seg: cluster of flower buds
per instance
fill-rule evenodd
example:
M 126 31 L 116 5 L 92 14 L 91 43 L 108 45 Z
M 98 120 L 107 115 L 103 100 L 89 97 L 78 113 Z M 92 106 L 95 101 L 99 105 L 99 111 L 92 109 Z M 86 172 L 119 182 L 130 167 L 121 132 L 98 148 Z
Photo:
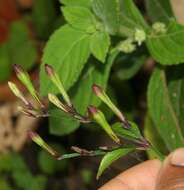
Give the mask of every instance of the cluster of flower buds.
M 168 31 L 167 30 L 165 23 L 159 22 L 155 22 L 154 24 L 153 22 L 152 29 L 153 29 L 153 33 L 158 34 L 164 34 Z
M 36 105 L 32 103 L 28 100 L 26 98 L 24 95 L 13 82 L 8 82 L 8 84 L 12 92 L 24 103 L 24 107 L 19 107 L 22 112 L 28 116 L 33 117 L 47 117 L 48 115 L 47 110 L 46 112 L 46 107 L 43 102 L 40 98 L 38 94 L 38 93 L 34 87 L 28 74 L 20 65 L 14 65 L 14 69 L 16 74 L 18 78 L 25 86 L 29 92 L 31 96 L 32 96 L 36 103 Z
M 99 109 L 94 106 L 89 106 L 88 109 L 87 116 L 84 116 L 77 112 L 73 105 L 71 100 L 69 96 L 65 90 L 61 80 L 60 80 L 59 76 L 55 71 L 51 65 L 45 64 L 45 71 L 49 78 L 52 82 L 57 88 L 62 96 L 63 100 L 61 101 L 56 95 L 49 93 L 48 96 L 49 101 L 70 116 L 82 123 L 88 123 L 93 121 L 96 122 L 119 147 L 122 146 L 121 142 L 117 134 L 112 130 L 114 130 L 111 126 L 107 121 L 104 114 Z M 26 87 L 31 95 L 34 99 L 37 104 L 36 108 L 32 103 L 27 100 L 23 94 L 17 87 L 14 83 L 10 82 L 8 83 L 10 88 L 17 97 L 22 100 L 25 106 L 20 108 L 22 112 L 29 116 L 36 117 L 41 117 L 48 116 L 48 112 L 45 105 L 43 103 L 33 85 L 30 78 L 26 71 L 25 71 L 19 66 L 15 64 L 14 68 L 18 78 Z M 63 155 L 61 155 L 46 143 L 37 133 L 33 132 L 29 132 L 29 137 L 37 144 L 48 152 L 55 158 L 59 160 L 67 158 L 71 158 L 81 156 L 88 156 L 103 155 L 110 148 L 106 147 L 106 150 L 99 149 L 94 151 L 90 151 L 76 147 L 71 147 L 74 153 Z M 124 130 L 128 131 L 132 131 L 132 126 L 128 121 L 120 110 L 114 104 L 103 89 L 99 85 L 93 84 L 92 89 L 95 95 L 112 110 L 119 120 L 120 124 Z M 140 146 L 144 148 L 148 146 L 147 141 L 142 140 L 138 141 Z
M 133 31 L 133 35 L 122 41 L 118 44 L 117 48 L 118 50 L 123 52 L 126 53 L 131 53 L 136 50 L 137 44 L 138 46 L 142 45 L 142 44 L 146 39 L 146 34 L 144 30 L 142 29 L 136 28 L 134 32 Z
M 52 66 L 51 66 L 47 64 L 45 66 L 45 70 L 48 76 L 53 83 L 58 89 L 63 98 L 64 102 L 65 103 L 61 102 L 61 101 L 56 95 L 49 93 L 48 96 L 49 101 L 63 111 L 68 114 L 72 117 L 78 120 L 82 123 L 89 123 L 90 121 L 88 117 L 84 116 L 83 116 L 77 112 L 72 103 L 69 97 L 69 96 L 65 90 L 63 85 L 60 79 L 58 74 L 55 71 Z

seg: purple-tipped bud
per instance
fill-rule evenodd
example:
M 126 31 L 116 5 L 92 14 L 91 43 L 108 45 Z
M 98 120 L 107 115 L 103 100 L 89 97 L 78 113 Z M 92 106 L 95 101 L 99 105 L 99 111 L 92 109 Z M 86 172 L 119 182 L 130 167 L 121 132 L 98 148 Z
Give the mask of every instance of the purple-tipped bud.
M 16 64 L 13 65 L 14 71 L 15 71 L 17 75 L 23 73 L 24 71 L 24 70 L 20 65 Z
M 95 84 L 93 84 L 92 88 L 93 92 L 97 95 L 95 96 L 99 96 L 103 93 L 103 89 L 99 86 Z
M 90 105 L 89 107 L 88 105 L 88 115 L 92 117 L 93 117 L 100 111 L 94 106 Z
M 32 140 L 38 137 L 38 134 L 37 133 L 32 131 L 28 131 L 28 133 L 27 133 L 29 138 Z
M 45 64 L 45 72 L 46 72 L 48 76 L 53 76 L 54 72 L 54 71 L 53 67 L 47 64 Z

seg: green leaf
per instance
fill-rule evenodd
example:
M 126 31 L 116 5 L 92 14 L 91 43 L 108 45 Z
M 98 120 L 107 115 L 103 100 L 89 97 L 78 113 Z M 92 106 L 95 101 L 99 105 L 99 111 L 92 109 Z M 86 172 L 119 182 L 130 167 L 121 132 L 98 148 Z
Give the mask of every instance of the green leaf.
M 184 108 L 184 74 L 184 64 L 179 64 L 181 65 L 169 67 L 167 70 L 167 71 L 168 87 L 170 97 L 173 107 L 174 110 L 179 121 L 183 135 L 184 135 L 184 111 L 183 106 Z
M 110 46 L 110 38 L 108 33 L 104 32 L 97 32 L 95 33 L 91 36 L 90 47 L 92 54 L 100 61 L 104 63 Z
M 65 5 L 70 6 L 77 6 L 90 7 L 91 5 L 91 0 L 58 0 Z
M 73 132 L 78 128 L 80 123 L 75 119 L 74 119 L 70 116 L 59 109 L 55 108 L 51 108 L 49 111 L 50 116 L 49 119 L 49 130 L 51 134 L 61 136 L 69 134 Z
M 3 179 L 1 175 L 0 184 L 1 190 L 12 190 L 12 188 L 7 181 L 7 179 Z
M 160 22 L 168 23 L 171 17 L 173 17 L 172 9 L 170 3 L 170 1 L 168 0 L 149 0 L 145 2 L 147 3 L 146 4 L 147 12 L 149 16 L 153 22 L 159 21 Z
M 167 32 L 166 34 L 150 34 L 146 42 L 151 55 L 152 55 L 154 59 L 164 65 L 168 65 L 177 64 L 184 62 L 184 56 L 183 52 L 184 44 L 184 26 L 179 24 L 174 21 L 171 21 L 168 27 Z
M 27 186 L 27 190 L 45 190 L 46 188 L 47 182 L 46 184 L 47 180 L 46 176 L 42 175 L 38 175 L 34 177 L 32 181 L 32 184 L 29 186 Z
M 146 139 L 150 142 L 153 147 L 163 154 L 168 155 L 168 151 L 165 144 L 163 140 L 159 134 L 156 127 L 155 126 L 149 115 L 147 114 L 145 118 L 144 125 L 144 135 Z M 149 157 L 149 159 L 154 159 L 158 158 L 156 154 L 155 156 L 155 152 L 151 149 L 149 149 L 148 148 L 147 153 Z
M 97 175 L 97 179 L 101 176 L 105 169 L 107 169 L 113 162 L 117 160 L 123 156 L 127 155 L 129 153 L 135 149 L 132 148 L 120 148 L 111 152 L 108 152 L 103 158 L 100 164 Z
M 179 121 L 175 112 L 173 108 L 171 100 L 169 94 L 167 83 L 167 81 L 164 69 L 162 68 L 157 67 L 152 75 L 149 83 L 148 92 L 148 106 L 150 115 L 160 135 L 163 139 L 167 147 L 170 151 L 174 150 L 179 147 L 183 147 L 183 137 L 181 131 L 181 127 Z
M 120 6 L 120 25 L 119 32 L 121 35 L 128 36 L 132 36 L 135 31 L 136 28 L 140 29 L 140 28 L 147 31 L 149 30 L 149 26 L 148 26 L 140 12 L 134 3 L 133 0 L 119 0 Z
M 44 173 L 49 174 L 54 174 L 54 172 L 59 171 L 61 172 L 62 171 L 66 169 L 67 165 L 67 160 L 63 160 L 60 162 L 56 161 L 52 156 L 51 158 L 51 155 L 47 152 L 43 150 L 41 150 L 38 155 L 38 163 L 40 168 Z M 57 144 L 51 144 L 52 147 L 58 152 L 59 152 L 62 156 L 65 152 L 64 148 L 60 146 Z
M 63 8 L 62 6 L 62 11 L 67 22 L 73 26 L 74 28 L 85 31 L 91 33 L 95 32 L 96 30 L 95 23 L 96 21 L 94 16 L 90 10 L 91 9 L 85 8 L 87 7 L 75 6 L 64 6 Z
M 57 15 L 55 7 L 55 3 L 54 1 L 46 0 L 36 0 L 33 4 L 32 12 L 33 26 L 34 26 L 36 31 L 39 38 L 43 39 L 47 39 L 52 32 L 54 27 L 53 25 L 57 17 Z
M 32 40 L 30 39 L 29 32 L 28 28 L 24 22 L 20 21 L 15 21 L 10 27 L 10 32 L 8 42 L 9 55 L 11 64 L 16 64 L 21 65 L 27 70 L 32 68 L 32 67 L 36 62 L 37 54 L 36 49 Z
M 122 125 L 122 123 L 118 122 L 116 122 L 116 123 L 112 125 L 112 130 L 119 136 L 123 138 L 131 140 L 135 139 L 139 139 L 143 138 L 138 127 L 135 123 L 131 122 L 129 122 L 131 125 L 130 129 L 125 129 Z
M 108 33 L 113 34 L 113 35 L 117 33 L 119 28 L 119 23 L 120 17 L 119 19 L 120 7 L 119 0 L 92 0 L 92 5 L 94 13 L 95 13 L 103 23 L 105 27 L 105 29 Z
M 1 72 L 0 77 L 0 83 L 1 81 L 5 81 L 10 77 L 11 73 L 11 69 L 12 71 L 11 67 L 10 60 L 8 52 L 8 47 L 7 45 L 9 44 L 6 43 L 2 44 L 0 46 L 0 70 L 4 72 Z
M 90 54 L 90 50 L 89 46 L 90 36 L 85 33 L 81 31 L 78 31 L 74 29 L 67 25 L 65 25 L 59 29 L 53 34 L 48 42 L 44 51 L 41 68 L 40 77 L 41 94 L 45 96 L 48 92 L 51 93 L 58 93 L 58 89 L 53 85 L 51 81 L 50 81 L 45 73 L 44 64 L 50 64 L 55 70 L 59 75 L 61 79 L 64 86 L 65 90 L 67 90 L 75 83 L 79 76 L 82 70 L 84 65 L 87 61 L 88 58 Z

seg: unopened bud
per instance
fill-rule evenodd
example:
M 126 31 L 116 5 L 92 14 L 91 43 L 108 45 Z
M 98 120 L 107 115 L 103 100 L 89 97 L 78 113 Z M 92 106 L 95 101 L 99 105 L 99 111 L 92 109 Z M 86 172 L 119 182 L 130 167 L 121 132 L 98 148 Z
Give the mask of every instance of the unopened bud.
M 34 142 L 38 145 L 45 150 L 54 157 L 54 158 L 59 159 L 60 157 L 59 153 L 57 152 L 44 141 L 36 132 L 30 131 L 28 133 L 29 138 L 31 138 L 33 142 Z
M 45 72 L 46 72 L 49 77 L 50 75 L 50 77 L 54 75 L 55 72 L 54 71 L 53 67 L 47 64 L 45 64 Z
M 119 138 L 116 135 L 111 128 L 111 127 L 108 123 L 103 113 L 95 107 L 93 106 L 89 106 L 88 109 L 89 116 L 91 116 L 105 131 L 111 138 L 113 140 L 117 143 L 119 144 L 120 142 Z
M 58 75 L 55 71 L 53 67 L 47 64 L 45 64 L 45 70 L 47 74 L 50 78 L 51 80 L 58 89 L 63 97 L 63 98 L 68 105 L 69 106 L 73 107 L 72 106 L 72 104 L 68 95 L 64 88 L 64 87 Z
M 65 112 L 67 112 L 66 108 L 65 110 L 65 105 L 57 98 L 58 97 L 53 94 L 50 94 L 49 92 L 48 97 L 49 101 L 59 108 Z
M 93 85 L 93 91 L 101 100 L 103 102 L 109 107 L 120 120 L 124 125 L 122 125 L 126 128 L 129 128 L 130 126 L 128 122 L 122 113 L 114 104 L 109 97 L 101 87 L 97 85 Z
M 26 108 L 31 108 L 29 109 L 33 108 L 33 106 L 24 96 L 21 92 L 16 85 L 16 84 L 13 83 L 9 81 L 8 84 L 9 87 L 16 97 L 17 97 L 24 102 L 24 104 L 28 107 Z
M 93 84 L 92 88 L 93 92 L 97 95 L 95 96 L 99 96 L 103 94 L 103 89 L 99 86 L 95 84 Z
M 136 29 L 134 34 L 134 38 L 135 42 L 137 42 L 139 46 L 146 40 L 146 35 L 145 31 L 140 29 Z
M 14 67 L 14 69 L 16 73 L 18 78 L 25 86 L 28 90 L 29 92 L 39 104 L 41 107 L 45 107 L 44 106 L 40 100 L 36 90 L 35 89 L 27 72 L 19 65 L 15 64 Z
M 16 73 L 18 75 L 24 72 L 23 68 L 19 65 L 15 64 L 13 66 L 14 70 Z

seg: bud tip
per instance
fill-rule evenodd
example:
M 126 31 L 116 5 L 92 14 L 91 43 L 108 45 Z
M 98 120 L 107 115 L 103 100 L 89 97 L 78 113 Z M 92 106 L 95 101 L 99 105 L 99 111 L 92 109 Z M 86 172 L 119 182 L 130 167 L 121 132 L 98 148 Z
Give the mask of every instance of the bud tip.
M 52 76 L 54 72 L 54 70 L 52 66 L 48 64 L 45 64 L 45 70 L 48 76 Z
M 102 94 L 103 90 L 99 85 L 95 84 L 93 84 L 92 89 L 94 93 L 98 96 Z

